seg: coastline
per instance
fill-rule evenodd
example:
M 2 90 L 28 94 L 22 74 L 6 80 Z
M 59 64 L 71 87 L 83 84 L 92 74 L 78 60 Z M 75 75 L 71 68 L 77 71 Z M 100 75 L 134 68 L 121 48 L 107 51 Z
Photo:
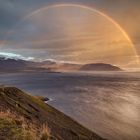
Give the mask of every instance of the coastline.
M 1 138 L 9 139 L 14 140 L 15 135 L 16 136 L 20 137 L 16 140 L 20 140 L 24 138 L 18 131 L 20 127 L 20 131 L 21 133 L 24 129 L 22 127 L 23 125 L 27 127 L 28 131 L 26 132 L 30 133 L 34 132 L 34 137 L 29 139 L 30 140 L 36 139 L 37 140 L 45 140 L 49 139 L 60 140 L 64 139 L 71 140 L 105 140 L 95 133 L 85 127 L 81 125 L 71 118 L 53 107 L 45 103 L 41 100 L 47 100 L 48 102 L 48 98 L 44 97 L 40 97 L 30 95 L 14 87 L 3 87 L 5 88 L 0 88 L 0 108 L 1 112 L 0 113 L 5 115 L 7 117 L 0 118 L 1 124 L 2 124 L 2 128 L 0 128 L 0 133 L 2 136 Z M 5 131 L 2 131 L 7 129 L 7 125 L 5 125 L 5 122 L 8 123 L 8 131 L 4 132 Z M 14 133 L 12 139 L 10 135 L 12 133 L 13 133 L 13 129 L 14 129 Z M 13 122 L 17 122 L 15 123 L 13 125 Z

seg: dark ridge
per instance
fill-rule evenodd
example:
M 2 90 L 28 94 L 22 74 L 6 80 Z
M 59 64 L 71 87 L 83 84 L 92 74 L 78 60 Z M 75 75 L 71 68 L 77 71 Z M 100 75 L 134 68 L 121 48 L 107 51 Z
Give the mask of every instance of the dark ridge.
M 94 63 L 90 64 L 86 64 L 81 67 L 80 70 L 87 71 L 121 71 L 123 70 L 119 68 L 119 67 L 111 65 L 112 64 L 98 63 Z

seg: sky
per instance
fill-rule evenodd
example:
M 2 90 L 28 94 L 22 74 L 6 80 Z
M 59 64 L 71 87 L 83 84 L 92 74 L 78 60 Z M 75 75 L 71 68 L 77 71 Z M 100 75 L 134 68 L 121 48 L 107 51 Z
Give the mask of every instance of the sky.
M 140 0 L 72 0 L 0 0 L 0 44 L 1 54 L 6 55 L 10 54 L 22 56 L 27 58 L 44 59 L 52 59 L 82 63 L 101 62 L 110 63 L 124 67 L 133 68 L 139 67 L 139 63 L 137 62 L 140 58 L 140 29 L 139 25 L 140 21 Z M 101 12 L 108 16 L 115 22 L 120 25 L 123 30 L 129 37 L 132 42 L 135 49 L 135 51 L 132 47 L 130 43 L 119 29 L 112 23 L 107 19 L 98 13 L 94 11 L 84 9 L 77 6 L 75 7 L 69 6 L 63 7 L 51 8 L 48 10 L 44 10 L 37 13 L 31 15 L 34 11 L 47 6 L 55 5 L 57 4 L 74 4 L 79 5 L 86 6 Z

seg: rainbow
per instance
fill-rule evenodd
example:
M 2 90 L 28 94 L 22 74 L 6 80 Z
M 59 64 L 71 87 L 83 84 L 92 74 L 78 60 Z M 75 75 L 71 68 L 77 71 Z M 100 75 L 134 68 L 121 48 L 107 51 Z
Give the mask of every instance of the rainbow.
M 113 24 L 114 24 L 117 29 L 122 33 L 129 43 L 132 48 L 133 51 L 137 59 L 137 63 L 140 64 L 140 60 L 139 62 L 137 51 L 129 36 L 128 35 L 124 30 L 117 22 L 107 15 L 102 12 L 98 10 L 84 5 L 76 4 L 55 4 L 57 5 L 52 5 L 41 8 L 37 10 L 36 10 L 30 14 L 24 17 L 23 20 L 24 20 L 31 17 L 32 16 L 40 12 L 48 10 L 53 8 L 64 7 L 76 7 L 91 11 L 96 13 L 100 15 L 105 18 Z
M 84 5 L 76 4 L 54 4 L 56 5 L 51 5 L 43 7 L 39 8 L 41 9 L 36 10 L 28 15 L 24 17 L 23 18 L 21 22 L 27 19 L 28 18 L 29 18 L 34 15 L 39 13 L 40 12 L 48 10 L 53 8 L 66 7 L 74 7 L 81 8 L 87 10 L 88 10 L 97 14 L 103 17 L 112 23 L 123 35 L 126 39 L 130 45 L 130 48 L 131 46 L 133 52 L 136 57 L 137 64 L 139 65 L 140 63 L 139 57 L 137 56 L 139 56 L 135 47 L 133 43 L 128 35 L 125 31 L 117 22 L 107 15 L 100 11 L 94 8 L 89 7 Z M 12 31 L 9 31 L 7 34 L 8 35 L 9 33 L 10 35 Z M 3 44 L 7 43 L 6 42 L 6 40 L 2 41 L 4 42 Z

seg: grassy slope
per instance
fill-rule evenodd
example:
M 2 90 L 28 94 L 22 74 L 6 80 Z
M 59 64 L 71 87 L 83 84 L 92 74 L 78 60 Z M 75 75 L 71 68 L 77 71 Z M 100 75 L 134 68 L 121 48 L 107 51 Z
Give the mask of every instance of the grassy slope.
M 2 133 L 6 132 L 7 133 L 7 139 L 4 140 L 7 140 L 9 136 L 11 140 L 15 140 L 14 138 L 16 135 L 17 139 L 18 140 L 23 140 L 21 139 L 30 140 L 82 140 L 103 140 L 103 139 L 99 137 L 99 136 L 87 129 L 82 126 L 70 118 L 54 108 L 48 105 L 43 102 L 38 98 L 27 94 L 16 88 L 12 87 L 7 87 L 5 88 L 0 88 L 0 108 L 1 112 L 0 117 L 0 136 L 2 136 Z M 3 138 L 4 136 L 3 135 L 0 139 L 0 140 Z M 2 117 L 5 116 L 1 114 L 5 114 L 6 117 Z M 8 112 L 6 111 L 9 110 Z M 16 134 L 17 131 L 17 136 Z

